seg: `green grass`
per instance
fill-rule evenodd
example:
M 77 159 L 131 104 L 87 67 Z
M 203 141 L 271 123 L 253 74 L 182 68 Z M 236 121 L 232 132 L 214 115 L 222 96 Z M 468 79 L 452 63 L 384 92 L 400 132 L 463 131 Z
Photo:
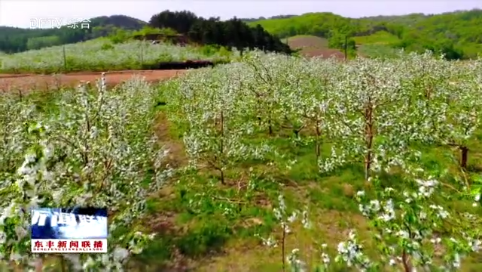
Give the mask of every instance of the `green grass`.
M 396 36 L 388 32 L 384 31 L 379 31 L 367 36 L 363 36 L 353 37 L 354 41 L 355 40 L 356 44 L 383 44 L 387 45 L 396 43 L 400 41 L 400 39 Z
M 370 58 L 397 58 L 401 55 L 399 55 L 400 51 L 387 45 L 381 44 L 365 44 L 359 46 L 358 51 L 359 55 Z

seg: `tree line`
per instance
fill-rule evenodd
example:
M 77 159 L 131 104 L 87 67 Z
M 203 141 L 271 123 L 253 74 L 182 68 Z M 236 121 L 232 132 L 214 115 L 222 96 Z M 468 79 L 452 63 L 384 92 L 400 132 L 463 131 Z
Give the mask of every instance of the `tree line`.
M 260 25 L 250 27 L 240 19 L 234 18 L 226 21 L 222 21 L 218 18 L 213 17 L 207 19 L 197 16 L 193 13 L 188 11 L 174 12 L 167 10 L 153 16 L 150 20 L 149 25 L 156 28 L 170 28 L 181 34 L 185 35 L 193 42 L 206 45 L 220 45 L 229 48 L 236 48 L 242 52 L 245 49 L 252 49 L 256 48 L 268 51 L 287 53 L 291 53 L 289 46 L 281 42 L 279 38 L 269 33 Z

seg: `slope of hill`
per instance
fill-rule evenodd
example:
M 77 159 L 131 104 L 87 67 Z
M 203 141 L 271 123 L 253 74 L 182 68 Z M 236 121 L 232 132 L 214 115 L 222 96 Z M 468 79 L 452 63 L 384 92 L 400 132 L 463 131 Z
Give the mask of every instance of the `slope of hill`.
M 148 23 L 135 18 L 123 15 L 114 15 L 110 16 L 103 16 L 90 19 L 90 29 L 75 29 L 64 27 L 57 29 L 26 29 L 11 27 L 0 26 L 0 51 L 8 53 L 18 52 L 50 46 L 79 42 L 107 35 L 113 32 L 116 28 L 120 28 L 128 30 L 139 30 Z
M 347 35 L 359 40 L 364 40 L 365 44 L 375 44 L 380 43 L 379 37 L 390 41 L 389 46 L 396 48 L 403 48 L 407 51 L 415 51 L 419 52 L 429 50 L 444 53 L 448 59 L 475 58 L 478 53 L 482 53 L 482 10 L 475 9 L 468 11 L 459 11 L 434 15 L 412 14 L 401 16 L 387 16 L 369 17 L 357 19 L 344 17 L 331 13 L 310 13 L 288 18 L 263 20 L 248 22 L 252 25 L 259 24 L 269 32 L 282 38 L 298 35 L 314 35 L 330 39 L 335 36 Z M 388 32 L 391 37 L 380 35 L 380 31 Z

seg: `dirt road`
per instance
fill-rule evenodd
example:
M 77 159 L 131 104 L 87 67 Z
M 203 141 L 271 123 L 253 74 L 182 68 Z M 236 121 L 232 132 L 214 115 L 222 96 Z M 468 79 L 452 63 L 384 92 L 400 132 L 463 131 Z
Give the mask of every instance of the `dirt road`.
M 0 74 L 0 92 L 9 91 L 16 91 L 20 90 L 24 91 L 33 90 L 46 90 L 69 86 L 76 86 L 81 81 L 89 81 L 93 83 L 100 78 L 101 73 L 95 72 L 80 72 L 78 73 L 72 73 L 54 76 L 50 75 L 20 74 Z M 141 70 L 137 71 L 124 71 L 106 72 L 106 81 L 109 86 L 115 86 L 131 78 L 136 75 L 140 75 L 150 82 L 157 82 L 175 77 L 187 72 L 189 70 Z

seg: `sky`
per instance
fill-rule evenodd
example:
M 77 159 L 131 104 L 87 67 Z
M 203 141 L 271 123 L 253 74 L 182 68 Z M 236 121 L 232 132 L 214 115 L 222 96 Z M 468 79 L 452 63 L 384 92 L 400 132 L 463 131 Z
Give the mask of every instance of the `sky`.
M 389 15 L 400 15 L 412 13 L 420 13 L 433 14 L 461 10 L 467 10 L 475 8 L 482 8 L 482 1 L 478 0 L 375 0 L 368 1 L 362 0 L 321 0 L 315 1 L 261 0 L 255 1 L 233 0 L 229 1 L 215 0 L 133 0 L 42 0 L 0 0 L 0 25 L 29 28 L 32 21 L 47 21 L 60 20 L 64 22 L 71 20 L 76 21 L 80 19 L 121 14 L 148 21 L 152 15 L 167 9 L 173 11 L 189 10 L 199 16 L 208 17 L 219 17 L 224 20 L 235 16 L 239 18 L 256 18 L 262 16 L 266 17 L 290 14 L 298 15 L 310 12 L 332 12 L 347 17 L 357 18 L 366 16 Z

